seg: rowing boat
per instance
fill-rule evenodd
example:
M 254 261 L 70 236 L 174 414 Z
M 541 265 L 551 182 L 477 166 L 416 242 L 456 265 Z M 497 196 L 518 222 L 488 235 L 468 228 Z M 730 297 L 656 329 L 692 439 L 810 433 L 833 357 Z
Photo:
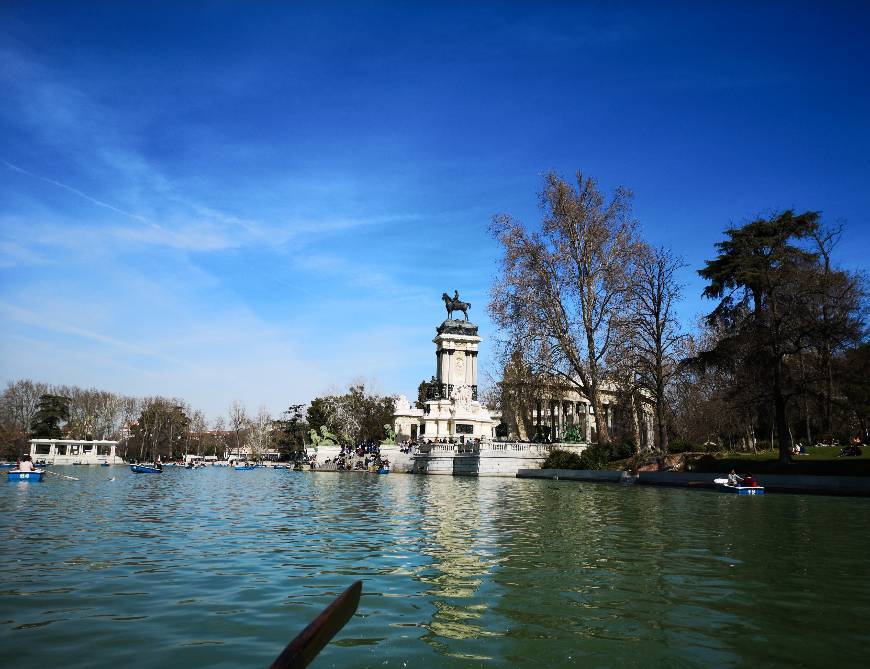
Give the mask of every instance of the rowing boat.
M 7 480 L 11 482 L 15 481 L 16 482 L 20 481 L 29 482 L 39 482 L 43 480 L 44 474 L 44 470 L 25 471 L 11 470 L 7 472 Z
M 156 467 L 144 465 L 134 464 L 130 464 L 131 471 L 135 473 L 156 474 L 162 473 L 162 469 Z
M 739 495 L 764 495 L 765 491 L 764 486 L 753 486 L 733 485 L 727 482 L 727 479 L 715 479 L 714 482 L 722 492 L 726 492 Z

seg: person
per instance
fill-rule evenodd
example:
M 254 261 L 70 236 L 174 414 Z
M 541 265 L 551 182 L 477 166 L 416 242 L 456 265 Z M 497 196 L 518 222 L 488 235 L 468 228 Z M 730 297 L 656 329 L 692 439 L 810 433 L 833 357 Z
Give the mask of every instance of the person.
M 745 486 L 751 487 L 755 487 L 758 485 L 756 480 L 751 473 L 747 473 L 746 477 L 743 480 Z
M 18 467 L 18 471 L 23 472 L 29 472 L 36 471 L 29 455 L 24 455 Z
M 736 487 L 739 483 L 744 481 L 744 479 L 736 474 L 736 470 L 732 469 L 728 476 L 728 484 Z

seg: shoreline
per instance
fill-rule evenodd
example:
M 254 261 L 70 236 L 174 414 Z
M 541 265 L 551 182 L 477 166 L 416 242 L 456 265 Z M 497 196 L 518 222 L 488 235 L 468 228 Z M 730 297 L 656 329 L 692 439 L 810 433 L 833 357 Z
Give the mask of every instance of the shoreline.
M 765 488 L 765 492 L 838 496 L 870 497 L 870 477 L 852 476 L 786 475 L 771 475 L 757 474 L 758 484 Z M 638 474 L 635 485 L 641 485 L 710 489 L 718 488 L 712 479 L 727 477 L 727 472 L 716 473 L 710 472 L 642 472 Z M 605 470 L 529 469 L 521 469 L 516 474 L 516 478 L 533 479 L 566 480 L 585 482 L 620 484 L 623 471 Z

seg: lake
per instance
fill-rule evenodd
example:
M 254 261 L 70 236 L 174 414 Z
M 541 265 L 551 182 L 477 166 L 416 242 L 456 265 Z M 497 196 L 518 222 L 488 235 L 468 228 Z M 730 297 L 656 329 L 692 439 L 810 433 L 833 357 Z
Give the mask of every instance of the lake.
M 3 483 L 0 498 L 4 538 L 0 563 L 0 630 L 4 667 L 265 667 L 324 606 L 357 578 L 365 582 L 358 612 L 315 662 L 314 667 L 599 667 L 864 666 L 870 634 L 870 586 L 866 577 L 870 543 L 870 499 L 794 495 L 740 497 L 709 491 L 493 478 L 486 479 L 208 468 L 196 471 L 169 468 L 161 475 L 134 475 L 125 467 L 56 467 L 54 471 L 82 478 L 76 482 L 47 476 L 44 483 Z

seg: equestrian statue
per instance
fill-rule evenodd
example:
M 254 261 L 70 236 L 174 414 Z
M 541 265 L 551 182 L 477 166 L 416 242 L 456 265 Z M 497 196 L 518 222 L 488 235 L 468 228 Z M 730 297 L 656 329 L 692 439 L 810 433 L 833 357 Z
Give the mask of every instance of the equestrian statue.
M 471 307 L 471 303 L 464 302 L 459 299 L 458 290 L 455 290 L 453 298 L 450 298 L 447 293 L 443 293 L 442 296 L 448 315 L 448 319 L 452 319 L 452 315 L 453 311 L 461 311 L 464 315 L 465 321 L 469 321 L 467 310 Z

